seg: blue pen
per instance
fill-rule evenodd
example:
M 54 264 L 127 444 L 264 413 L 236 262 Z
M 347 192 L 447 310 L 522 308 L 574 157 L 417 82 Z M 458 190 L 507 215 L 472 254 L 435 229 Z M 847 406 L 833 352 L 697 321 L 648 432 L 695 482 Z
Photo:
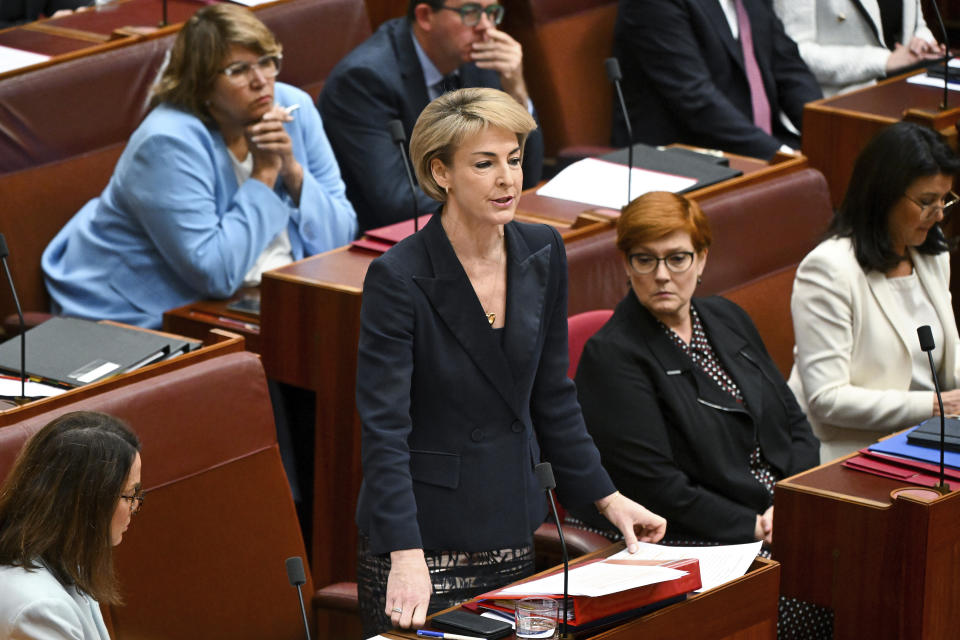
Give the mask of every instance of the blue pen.
M 426 630 L 418 630 L 417 635 L 421 637 L 439 638 L 447 640 L 484 640 L 484 638 L 474 636 L 470 636 Z

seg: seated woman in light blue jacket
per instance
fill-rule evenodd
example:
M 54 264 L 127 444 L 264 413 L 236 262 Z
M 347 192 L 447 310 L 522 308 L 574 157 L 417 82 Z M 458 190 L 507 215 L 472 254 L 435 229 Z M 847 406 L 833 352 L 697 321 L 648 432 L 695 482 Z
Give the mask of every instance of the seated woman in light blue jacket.
M 97 319 L 110 319 L 147 327 L 160 327 L 163 311 L 197 299 L 230 297 L 239 287 L 258 284 L 261 272 L 351 242 L 357 230 L 356 220 L 318 114 L 306 92 L 275 81 L 280 68 L 281 47 L 271 32 L 248 10 L 230 3 L 202 7 L 182 28 L 152 98 L 152 110 L 131 137 L 104 192 L 81 209 L 57 235 L 43 253 L 42 266 L 55 313 Z

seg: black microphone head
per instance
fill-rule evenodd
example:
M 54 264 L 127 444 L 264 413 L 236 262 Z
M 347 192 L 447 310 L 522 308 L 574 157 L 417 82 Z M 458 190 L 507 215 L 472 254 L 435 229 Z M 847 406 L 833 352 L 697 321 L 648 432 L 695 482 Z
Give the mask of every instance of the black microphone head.
M 0 232 L 0 258 L 5 258 L 9 256 L 9 252 L 7 244 L 4 235 Z
M 535 473 L 543 490 L 555 489 L 556 483 L 552 469 L 552 465 L 548 462 L 543 462 L 535 466 Z
M 398 119 L 388 121 L 387 126 L 390 133 L 394 144 L 399 144 L 406 141 L 406 137 L 402 121 Z
M 285 564 L 288 577 L 291 586 L 299 586 L 305 584 L 306 580 L 303 562 L 299 556 L 295 556 L 286 559 Z
M 618 59 L 614 56 L 609 58 L 605 59 L 604 63 L 608 80 L 611 82 L 616 82 L 621 80 L 622 76 Z
M 935 347 L 934 341 L 931 328 L 929 325 L 925 325 L 918 327 L 917 332 L 921 350 L 927 352 L 932 351 Z

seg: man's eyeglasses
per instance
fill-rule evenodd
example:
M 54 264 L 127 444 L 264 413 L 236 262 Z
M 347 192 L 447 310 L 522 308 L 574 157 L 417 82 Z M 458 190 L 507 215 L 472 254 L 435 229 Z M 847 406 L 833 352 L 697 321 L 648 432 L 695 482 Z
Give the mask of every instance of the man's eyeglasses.
M 129 502 L 132 514 L 138 513 L 142 508 L 145 497 L 144 491 L 139 491 L 132 495 L 125 495 L 121 494 L 119 498 Z
M 265 55 L 253 63 L 247 62 L 236 62 L 229 65 L 221 71 L 233 84 L 242 85 L 253 79 L 252 73 L 255 68 L 264 79 L 271 79 L 277 76 L 281 68 L 282 56 L 278 54 L 274 55 Z
M 915 199 L 905 194 L 903 195 L 906 199 L 920 207 L 922 215 L 927 219 L 935 217 L 938 211 L 943 211 L 945 215 L 948 209 L 957 203 L 960 198 L 955 192 L 949 191 L 942 201 L 938 201 L 926 203 Z
M 654 273 L 657 269 L 661 260 L 665 264 L 668 270 L 674 273 L 682 273 L 687 271 L 693 264 L 694 253 L 685 251 L 672 253 L 662 258 L 657 257 L 649 254 L 640 253 L 630 254 L 628 257 L 629 263 L 636 273 L 646 275 Z
M 496 4 L 492 4 L 485 7 L 478 3 L 471 2 L 457 7 L 442 5 L 439 8 L 453 11 L 459 14 L 462 22 L 466 26 L 473 27 L 480 23 L 482 13 L 487 15 L 488 20 L 495 25 L 499 25 L 504 17 L 505 9 L 502 5 Z

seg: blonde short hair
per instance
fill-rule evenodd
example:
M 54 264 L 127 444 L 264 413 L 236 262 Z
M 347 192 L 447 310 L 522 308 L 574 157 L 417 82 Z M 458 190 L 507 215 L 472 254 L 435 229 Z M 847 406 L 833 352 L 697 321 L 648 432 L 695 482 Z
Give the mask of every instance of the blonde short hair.
M 475 135 L 489 127 L 498 127 L 515 133 L 522 152 L 527 137 L 538 125 L 523 106 L 503 91 L 487 88 L 465 88 L 445 94 L 432 101 L 423 111 L 415 124 L 410 141 L 410 156 L 420 185 L 426 194 L 441 202 L 446 202 L 446 193 L 436 182 L 431 167 L 433 160 L 438 158 L 447 168 L 451 166 L 455 152 L 465 138 Z
M 183 108 L 207 122 L 211 120 L 205 104 L 211 93 L 215 82 L 224 65 L 231 46 L 236 45 L 250 50 L 260 56 L 281 54 L 282 48 L 271 31 L 246 8 L 230 3 L 208 5 L 200 9 L 188 20 L 180 31 L 172 48 L 169 61 L 159 80 L 152 90 L 151 108 L 162 102 Z

